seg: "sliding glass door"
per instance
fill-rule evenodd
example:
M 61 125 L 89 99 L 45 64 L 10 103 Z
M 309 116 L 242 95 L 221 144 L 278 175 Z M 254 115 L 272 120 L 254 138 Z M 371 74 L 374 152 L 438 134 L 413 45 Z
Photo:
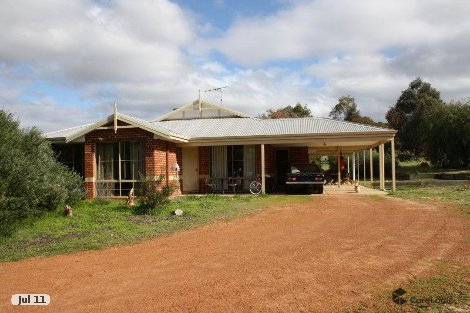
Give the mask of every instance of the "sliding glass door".
M 210 176 L 214 178 L 220 178 L 216 181 L 217 189 L 227 189 L 228 177 L 243 177 L 243 189 L 248 191 L 249 184 L 255 177 L 255 145 L 232 145 L 230 146 L 217 146 L 211 147 L 211 161 Z

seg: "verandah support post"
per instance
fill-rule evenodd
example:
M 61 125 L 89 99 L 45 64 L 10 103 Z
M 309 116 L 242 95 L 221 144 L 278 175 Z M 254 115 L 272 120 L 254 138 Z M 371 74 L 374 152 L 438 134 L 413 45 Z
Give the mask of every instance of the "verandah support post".
M 379 170 L 380 184 L 380 188 L 381 190 L 385 190 L 385 186 L 384 171 L 384 144 L 380 144 L 379 149 L 379 164 L 380 172 Z
M 266 186 L 265 181 L 265 148 L 264 144 L 261 144 L 261 190 L 262 194 L 264 194 L 266 193 L 265 186 Z
M 365 184 L 366 181 L 366 152 L 367 151 L 363 150 L 363 180 Z
M 352 179 L 355 180 L 356 180 L 356 163 L 355 152 L 353 152 L 352 157 L 352 172 L 353 176 Z
M 394 138 L 392 138 L 391 141 L 391 150 L 392 174 L 392 190 L 393 192 L 396 191 L 396 177 L 395 158 L 395 149 Z
M 341 152 L 338 148 L 337 164 L 338 176 L 338 188 L 340 188 L 341 182 L 341 166 L 340 161 L 341 163 Z
M 357 156 L 357 170 L 358 168 L 357 175 L 357 180 L 359 183 L 360 179 L 360 154 L 358 151 Z
M 372 185 L 373 182 L 373 178 L 374 180 L 373 175 L 373 150 L 371 147 L 369 151 L 370 157 L 369 155 L 370 159 L 370 181 Z

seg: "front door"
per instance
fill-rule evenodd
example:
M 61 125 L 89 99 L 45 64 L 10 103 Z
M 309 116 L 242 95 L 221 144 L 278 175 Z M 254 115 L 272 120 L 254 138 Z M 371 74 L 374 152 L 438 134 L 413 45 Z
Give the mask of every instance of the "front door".
M 183 190 L 184 193 L 198 192 L 199 188 L 199 168 L 198 170 L 199 158 L 198 147 L 182 147 L 182 168 Z

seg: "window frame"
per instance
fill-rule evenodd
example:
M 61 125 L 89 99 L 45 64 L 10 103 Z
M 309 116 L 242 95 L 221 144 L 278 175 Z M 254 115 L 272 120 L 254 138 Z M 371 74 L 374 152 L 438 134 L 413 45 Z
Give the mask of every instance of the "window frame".
M 95 179 L 96 193 L 98 198 L 117 197 L 127 197 L 130 189 L 136 187 L 140 181 L 138 177 L 139 173 L 145 176 L 145 145 L 143 141 L 139 140 L 122 140 L 120 141 L 114 141 L 98 143 L 95 143 L 95 169 Z M 131 176 L 134 179 L 123 179 L 123 169 L 122 171 L 123 162 L 129 162 L 133 164 L 137 163 L 137 170 L 131 172 Z M 112 167 L 112 175 L 113 179 L 104 179 L 100 178 L 101 165 L 105 162 L 109 162 Z M 111 160 L 101 160 L 100 145 L 112 145 L 112 151 L 113 151 Z M 132 159 L 131 155 L 133 154 L 131 150 L 129 152 L 129 159 L 123 159 L 123 155 L 126 155 L 125 147 L 126 143 L 133 145 L 138 144 L 137 151 L 137 159 Z M 117 159 L 116 156 L 116 150 L 117 152 Z

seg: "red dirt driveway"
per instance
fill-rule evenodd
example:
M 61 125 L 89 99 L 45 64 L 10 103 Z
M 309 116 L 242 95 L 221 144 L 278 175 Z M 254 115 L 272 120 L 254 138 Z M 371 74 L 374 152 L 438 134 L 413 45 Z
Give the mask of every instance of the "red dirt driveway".
M 0 312 L 250 312 L 319 312 L 336 311 L 353 306 L 360 301 L 367 301 L 378 290 L 392 290 L 408 279 L 431 270 L 435 259 L 463 260 L 470 249 L 468 224 L 451 209 L 384 197 L 354 196 L 313 196 L 309 203 L 273 207 L 261 213 L 226 222 L 221 222 L 128 246 L 0 264 Z M 11 305 L 10 296 L 17 293 L 48 293 L 51 297 L 51 305 L 42 307 L 20 307 Z

